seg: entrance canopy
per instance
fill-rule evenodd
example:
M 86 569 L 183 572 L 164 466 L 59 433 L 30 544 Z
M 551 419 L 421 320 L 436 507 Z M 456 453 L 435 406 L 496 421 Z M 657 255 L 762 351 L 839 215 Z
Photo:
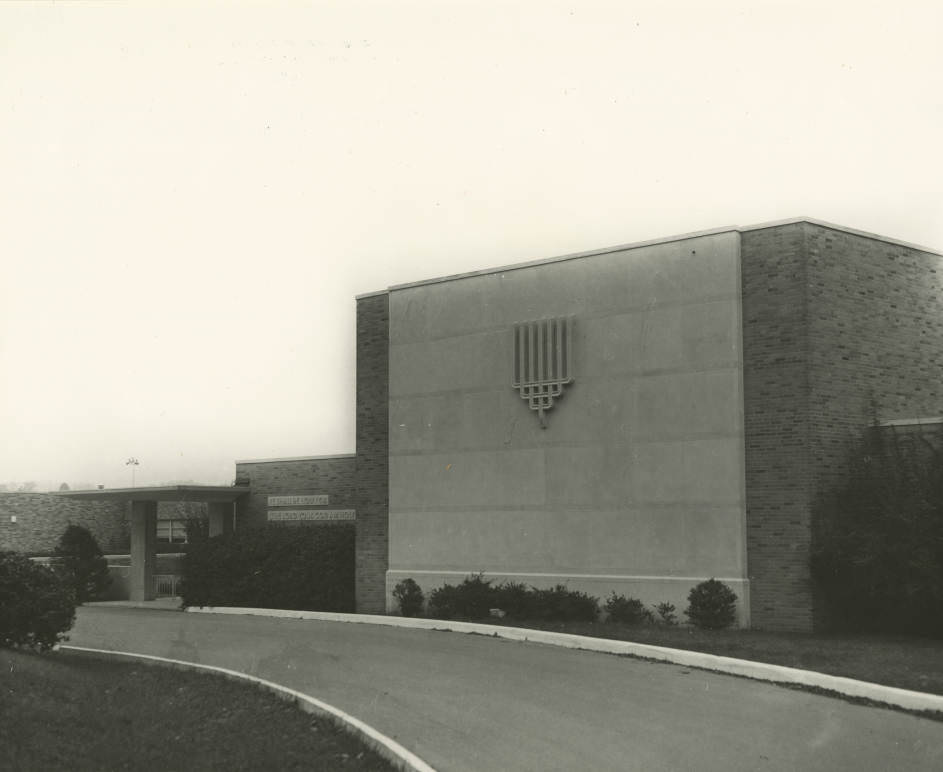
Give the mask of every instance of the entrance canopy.
M 156 562 L 157 509 L 158 502 L 204 502 L 208 504 L 209 536 L 221 535 L 235 526 L 236 499 L 249 493 L 249 486 L 172 485 L 164 486 L 76 491 L 64 491 L 57 494 L 65 497 L 88 500 L 117 501 L 130 501 L 131 538 L 129 583 L 130 599 L 134 601 L 154 600 L 156 593 L 154 582 L 154 569 Z
M 85 490 L 81 491 L 62 491 L 57 495 L 88 500 L 115 500 L 161 502 L 185 501 L 192 502 L 234 502 L 239 497 L 249 493 L 249 488 L 245 486 L 174 485 L 165 486 Z

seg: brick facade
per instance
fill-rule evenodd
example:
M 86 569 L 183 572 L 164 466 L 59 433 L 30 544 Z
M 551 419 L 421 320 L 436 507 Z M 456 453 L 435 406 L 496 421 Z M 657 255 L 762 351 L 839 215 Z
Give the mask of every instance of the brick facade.
M 67 526 L 71 524 L 85 526 L 92 534 L 104 553 L 127 553 L 131 541 L 126 504 L 119 502 L 84 501 L 47 493 L 0 492 L 0 550 L 12 550 L 29 554 L 51 554 Z
M 251 493 L 241 499 L 238 505 L 238 528 L 266 525 L 268 508 L 267 501 L 269 495 L 328 495 L 328 505 L 321 507 L 302 507 L 306 509 L 356 509 L 355 456 L 345 455 L 273 460 L 236 461 L 236 485 L 250 485 Z M 297 521 L 307 526 L 330 526 L 339 521 Z
M 356 608 L 359 613 L 385 613 L 385 583 L 388 566 L 389 494 L 389 294 L 381 293 L 359 298 L 357 302 L 356 359 L 356 470 L 357 486 L 356 557 Z
M 871 421 L 934 416 L 943 413 L 943 311 L 941 276 L 943 258 L 930 252 L 810 222 L 801 222 L 744 231 L 741 236 L 748 570 L 751 582 L 752 621 L 755 628 L 809 630 L 823 621 L 814 594 L 809 571 L 813 503 L 818 495 L 841 479 L 849 447 Z

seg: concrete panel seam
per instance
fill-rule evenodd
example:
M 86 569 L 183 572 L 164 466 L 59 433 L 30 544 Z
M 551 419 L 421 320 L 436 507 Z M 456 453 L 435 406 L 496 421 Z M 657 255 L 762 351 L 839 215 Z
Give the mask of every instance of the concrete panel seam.
M 791 684 L 827 690 L 848 697 L 868 700 L 912 711 L 943 712 L 943 695 L 924 693 L 805 670 L 715 655 L 643 644 L 546 631 L 456 621 L 336 613 L 224 607 L 188 607 L 187 612 L 266 616 L 304 620 L 344 622 L 485 635 L 523 642 L 541 643 L 566 648 L 637 657 L 780 684 Z
M 59 645 L 59 649 L 81 654 L 106 658 L 132 659 L 180 668 L 214 672 L 235 680 L 247 681 L 274 693 L 279 696 L 293 700 L 303 710 L 332 720 L 400 769 L 418 772 L 435 772 L 434 768 L 406 748 L 359 719 L 336 707 L 304 693 L 246 673 L 222 667 L 196 663 L 139 653 L 65 645 Z
M 532 572 L 516 572 L 499 570 L 481 571 L 486 576 L 490 574 L 503 576 L 549 578 L 558 578 L 562 576 L 573 579 L 606 581 L 617 580 L 644 581 L 664 581 L 697 582 L 704 581 L 704 576 L 641 575 L 601 574 L 585 574 L 560 571 L 552 573 Z M 465 577 L 469 575 L 469 571 L 400 568 L 391 568 L 389 572 L 436 575 L 448 574 Z M 718 581 L 727 582 L 742 582 L 746 580 L 745 576 L 738 577 L 715 577 Z

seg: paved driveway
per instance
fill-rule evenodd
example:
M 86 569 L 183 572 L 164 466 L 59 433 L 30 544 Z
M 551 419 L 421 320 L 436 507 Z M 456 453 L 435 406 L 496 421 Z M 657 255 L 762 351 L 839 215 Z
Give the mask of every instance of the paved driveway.
M 70 642 L 75 645 L 145 653 L 240 670 L 305 692 L 351 713 L 401 743 L 440 770 L 888 770 L 943 769 L 943 723 L 885 709 L 858 706 L 835 699 L 745 679 L 613 656 L 473 635 L 342 623 L 82 606 Z

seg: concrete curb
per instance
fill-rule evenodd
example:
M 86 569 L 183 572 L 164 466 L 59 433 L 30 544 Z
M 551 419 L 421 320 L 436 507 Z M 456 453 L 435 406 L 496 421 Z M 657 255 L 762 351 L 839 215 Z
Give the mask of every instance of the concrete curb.
M 943 696 L 919 692 L 805 670 L 685 650 L 563 633 L 476 623 L 377 615 L 227 607 L 187 607 L 186 612 L 193 613 L 252 615 L 281 618 L 371 624 L 418 629 L 472 633 L 518 641 L 534 642 L 567 648 L 638 657 L 781 684 L 791 684 L 825 690 L 847 697 L 866 700 L 912 711 L 943 712 Z
M 362 721 L 331 705 L 308 695 L 273 682 L 231 669 L 138 653 L 89 648 L 62 644 L 58 649 L 82 655 L 106 658 L 131 659 L 189 670 L 209 671 L 220 674 L 234 680 L 248 681 L 293 702 L 307 712 L 333 721 L 403 772 L 437 772 L 432 767 L 403 746 Z

